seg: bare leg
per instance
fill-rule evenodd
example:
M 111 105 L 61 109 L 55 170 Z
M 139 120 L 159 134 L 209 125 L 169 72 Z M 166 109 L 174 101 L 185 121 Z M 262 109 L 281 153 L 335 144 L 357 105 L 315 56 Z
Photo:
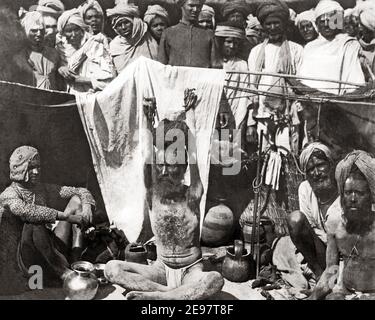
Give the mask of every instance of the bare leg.
M 210 298 L 221 290 L 224 284 L 224 278 L 217 272 L 203 272 L 203 263 L 199 263 L 189 268 L 182 281 L 182 285 L 180 287 L 164 292 L 142 292 L 134 291 L 127 294 L 126 298 L 136 300 L 202 300 Z
M 306 217 L 302 212 L 298 211 L 294 211 L 289 215 L 288 220 L 288 226 L 291 238 L 296 247 L 303 255 L 305 259 L 309 266 L 317 277 L 320 277 L 324 270 L 326 265 L 325 261 L 325 257 L 326 249 L 323 242 L 319 239 L 313 230 Z
M 163 265 L 158 260 L 152 265 L 145 265 L 136 263 L 113 260 L 107 263 L 104 272 L 106 279 L 112 283 L 117 284 L 128 290 L 149 291 L 164 291 L 168 290 L 166 283 L 165 270 Z

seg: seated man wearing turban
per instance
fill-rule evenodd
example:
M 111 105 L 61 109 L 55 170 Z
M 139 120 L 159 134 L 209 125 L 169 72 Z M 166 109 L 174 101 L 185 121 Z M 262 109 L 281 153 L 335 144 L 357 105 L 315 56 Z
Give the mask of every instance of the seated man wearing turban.
M 0 293 L 16 294 L 27 290 L 27 277 L 32 275 L 28 273 L 30 266 L 37 265 L 43 269 L 43 286 L 53 286 L 58 284 L 69 269 L 70 263 L 80 258 L 82 250 L 82 231 L 75 225 L 88 226 L 92 221 L 92 207 L 96 204 L 88 189 L 49 184 L 41 182 L 40 156 L 36 148 L 28 146 L 22 146 L 14 150 L 9 160 L 11 185 L 4 190 L 0 196 L 1 211 L 0 216 L 1 227 L 0 238 Z
M 60 60 L 58 52 L 53 48 L 45 45 L 45 27 L 43 17 L 41 13 L 36 11 L 27 12 L 21 11 L 21 24 L 24 29 L 28 39 L 28 45 L 25 51 L 24 57 L 26 58 L 28 64 L 33 71 L 33 80 L 32 82 L 34 86 L 41 89 L 60 90 L 63 83 L 58 73 L 58 69 L 60 65 Z
M 339 218 L 332 221 L 330 216 L 327 221 L 328 227 L 327 267 L 310 298 L 319 299 L 332 292 L 326 299 L 374 299 L 375 285 L 375 211 L 375 158 L 364 151 L 352 151 L 337 166 L 335 175 L 340 195 L 341 208 Z
M 253 88 L 258 90 L 272 93 L 278 96 L 272 99 L 269 96 L 261 95 L 254 97 L 252 105 L 253 109 L 249 114 L 247 126 L 247 142 L 253 145 L 257 139 L 257 132 L 263 131 L 264 135 L 263 145 L 265 150 L 271 145 L 281 145 L 289 150 L 294 150 L 288 137 L 296 132 L 296 126 L 300 123 L 296 112 L 292 112 L 293 108 L 288 107 L 289 101 L 284 100 L 283 95 L 287 93 L 289 89 L 284 79 L 280 77 L 261 75 L 251 75 L 250 80 Z M 287 26 L 290 14 L 289 9 L 285 2 L 281 0 L 269 0 L 260 3 L 257 10 L 257 17 L 267 35 L 265 41 L 252 49 L 248 58 L 249 71 L 256 72 L 278 73 L 295 75 L 301 62 L 303 48 L 298 44 L 288 40 L 286 36 Z M 275 125 L 277 119 L 284 119 L 289 118 L 291 125 L 284 126 L 279 129 L 270 130 L 277 127 Z M 293 132 L 289 132 L 289 126 Z
M 152 36 L 156 41 L 159 45 L 161 37 L 164 31 L 169 25 L 169 16 L 167 10 L 162 7 L 163 6 L 157 5 L 151 5 L 149 6 L 148 6 L 147 10 L 144 15 L 144 22 L 146 22 L 149 28 L 149 30 Z
M 358 10 L 359 16 L 359 41 L 361 46 L 360 55 L 361 65 L 367 81 L 375 81 L 375 4 L 371 2 L 366 2 L 360 5 Z
M 313 142 L 302 151 L 300 157 L 300 165 L 306 176 L 306 180 L 299 185 L 298 193 L 300 210 L 291 213 L 288 218 L 288 227 L 290 232 L 290 236 L 298 251 L 302 253 L 306 262 L 317 278 L 321 275 L 325 268 L 325 258 L 327 239 L 327 219 L 336 217 L 337 210 L 331 210 L 339 208 L 339 201 L 336 184 L 334 178 L 334 164 L 331 152 L 328 147 L 318 142 Z M 331 212 L 334 217 L 329 217 Z
M 356 38 L 348 36 L 348 34 L 342 33 L 343 25 L 344 10 L 338 2 L 330 0 L 323 0 L 318 3 L 315 9 L 316 24 L 319 32 L 318 38 L 308 43 L 304 48 L 303 57 L 303 61 L 298 73 L 301 78 L 305 77 L 321 79 L 323 80 L 302 80 L 303 84 L 321 91 L 339 95 L 356 90 L 356 85 L 349 84 L 341 82 L 348 82 L 360 85 L 365 84 L 365 79 L 362 71 L 358 54 L 360 49 L 360 45 Z M 327 79 L 338 81 L 338 83 L 323 81 Z
M 207 5 L 203 5 L 202 9 L 199 15 L 198 22 L 201 27 L 209 29 L 214 30 L 216 26 L 215 17 L 215 12 L 213 8 Z
M 119 73 L 129 64 L 141 56 L 152 59 L 157 59 L 158 44 L 152 36 L 149 30 L 148 24 L 141 19 L 138 7 L 134 5 L 128 5 L 120 3 L 113 8 L 107 10 L 107 15 L 111 21 L 112 27 L 117 34 L 117 36 L 110 42 L 110 52 L 114 62 L 117 72 Z
M 199 26 L 198 21 L 199 15 L 203 6 L 204 0 L 179 0 L 178 2 L 181 7 L 182 13 L 181 21 L 177 25 L 167 28 L 163 34 L 160 42 L 158 56 L 158 61 L 164 64 L 175 66 L 181 66 L 207 68 L 211 68 L 215 58 L 215 53 L 214 36 L 213 31 Z
M 90 33 L 94 35 L 98 34 L 103 32 L 104 26 L 104 14 L 103 10 L 98 2 L 94 0 L 88 0 L 84 3 L 78 8 L 80 12 L 81 16 L 86 24 L 88 25 L 90 29 Z
M 297 15 L 295 22 L 296 25 L 301 35 L 305 42 L 306 43 L 310 42 L 314 40 L 318 37 L 318 31 L 315 22 L 315 14 L 313 10 L 309 10 L 301 13 Z

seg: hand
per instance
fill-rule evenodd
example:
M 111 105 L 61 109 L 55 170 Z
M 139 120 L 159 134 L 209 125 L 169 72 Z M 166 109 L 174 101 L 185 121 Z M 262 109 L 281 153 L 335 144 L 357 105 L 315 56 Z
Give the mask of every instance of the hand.
M 248 126 L 246 132 L 246 141 L 251 144 L 257 144 L 258 142 L 257 130 L 255 126 Z
M 69 67 L 65 66 L 63 66 L 58 69 L 59 74 L 66 80 L 71 82 L 74 81 L 77 75 L 76 73 L 69 69 Z
M 223 129 L 227 127 L 229 121 L 229 117 L 228 113 L 224 112 L 220 113 L 219 114 L 219 118 L 220 128 Z
M 197 89 L 185 89 L 184 94 L 184 100 L 185 112 L 189 111 L 192 107 L 194 109 L 196 105 L 197 101 L 197 95 L 195 94 L 195 90 Z

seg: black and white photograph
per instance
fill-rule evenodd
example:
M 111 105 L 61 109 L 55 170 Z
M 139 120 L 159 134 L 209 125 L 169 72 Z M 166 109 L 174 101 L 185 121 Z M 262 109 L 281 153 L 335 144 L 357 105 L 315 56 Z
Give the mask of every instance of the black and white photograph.
M 0 0 L 0 300 L 142 300 L 142 305 L 137 304 L 137 320 L 144 315 L 176 317 L 208 315 L 229 318 L 241 309 L 236 301 L 287 300 L 295 302 L 310 300 L 375 300 L 375 0 Z M 172 301 L 184 301 L 184 307 L 176 307 Z

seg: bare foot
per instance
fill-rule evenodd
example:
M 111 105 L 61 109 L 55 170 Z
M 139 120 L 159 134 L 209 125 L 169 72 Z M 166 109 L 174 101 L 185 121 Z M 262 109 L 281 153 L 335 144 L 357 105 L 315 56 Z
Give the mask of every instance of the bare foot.
M 158 292 L 146 292 L 136 291 L 132 291 L 125 295 L 126 300 L 158 300 L 159 294 L 158 296 Z

